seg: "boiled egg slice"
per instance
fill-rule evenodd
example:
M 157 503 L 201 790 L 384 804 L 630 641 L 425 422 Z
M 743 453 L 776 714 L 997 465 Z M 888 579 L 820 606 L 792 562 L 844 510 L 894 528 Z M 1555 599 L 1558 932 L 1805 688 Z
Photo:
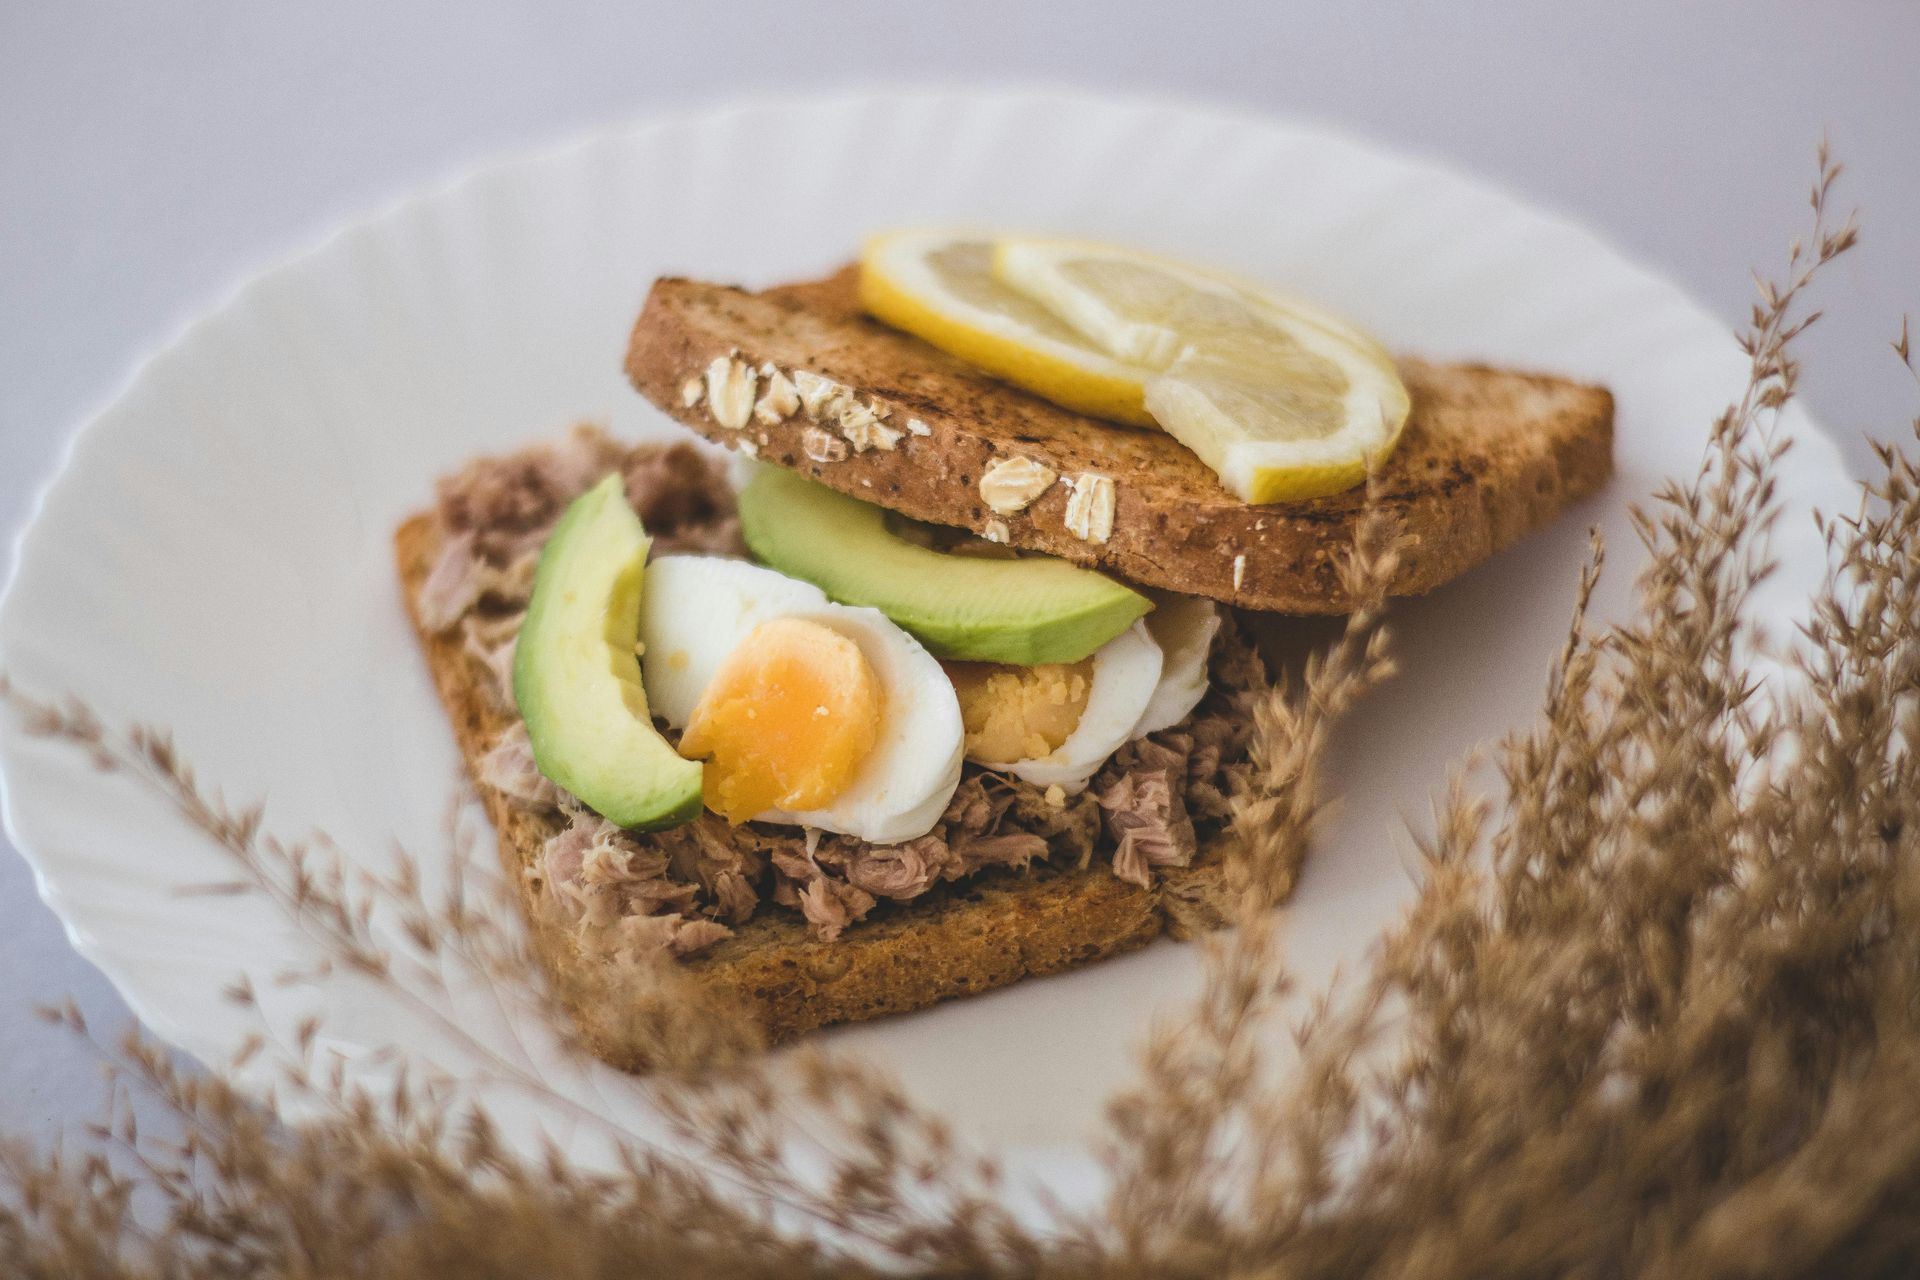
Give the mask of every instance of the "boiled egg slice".
M 640 653 L 650 709 L 682 733 L 682 751 L 708 760 L 704 784 L 707 804 L 728 817 L 811 827 L 883 844 L 925 835 L 944 811 L 959 780 L 963 733 L 957 699 L 937 660 L 876 610 L 835 605 L 815 587 L 746 561 L 704 556 L 664 556 L 649 565 L 641 606 Z
M 967 663 L 949 663 L 970 740 L 969 759 L 1039 786 L 1059 785 L 1065 791 L 1077 793 L 1119 748 L 1132 739 L 1159 686 L 1163 662 L 1161 649 L 1142 622 L 1137 622 L 1080 663 L 1060 667 L 1023 668 Z

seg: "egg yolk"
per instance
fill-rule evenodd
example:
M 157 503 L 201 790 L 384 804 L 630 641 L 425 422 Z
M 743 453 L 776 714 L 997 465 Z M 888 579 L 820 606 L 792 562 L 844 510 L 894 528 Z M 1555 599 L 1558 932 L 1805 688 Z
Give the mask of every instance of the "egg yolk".
M 1075 664 L 1046 664 L 1029 667 L 958 661 L 943 664 L 956 690 L 963 721 L 966 754 L 974 759 L 1005 763 L 1042 758 L 1057 750 L 1077 728 L 1088 702 L 1093 663 L 1091 658 Z
M 706 806 L 736 824 L 772 808 L 801 812 L 827 806 L 844 792 L 878 739 L 884 691 L 857 643 L 822 623 L 793 617 L 764 622 L 746 636 L 722 665 L 692 713 L 678 749 L 683 756 L 705 760 L 703 796 Z

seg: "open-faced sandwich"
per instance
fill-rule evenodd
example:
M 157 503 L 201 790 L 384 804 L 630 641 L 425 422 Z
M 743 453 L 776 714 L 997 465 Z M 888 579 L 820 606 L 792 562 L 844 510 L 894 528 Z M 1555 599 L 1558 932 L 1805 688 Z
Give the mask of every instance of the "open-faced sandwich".
M 632 333 L 627 372 L 651 402 L 736 457 L 687 443 L 623 446 L 592 427 L 509 456 L 470 461 L 396 537 L 407 602 L 511 875 L 569 965 L 628 966 L 670 955 L 719 996 L 746 1002 L 771 1036 L 921 1007 L 1217 924 L 1222 874 L 1211 852 L 1246 764 L 1250 707 L 1269 679 L 1241 621 L 1245 613 L 1336 614 L 1349 610 L 1338 571 L 1368 502 L 1387 508 L 1408 535 L 1393 593 L 1426 592 L 1551 519 L 1610 474 L 1612 401 L 1604 389 L 1477 365 L 1397 361 L 1338 319 L 1235 280 L 1125 251 L 1051 241 L 912 232 L 873 241 L 862 263 L 820 281 L 755 292 L 677 279 L 658 280 Z

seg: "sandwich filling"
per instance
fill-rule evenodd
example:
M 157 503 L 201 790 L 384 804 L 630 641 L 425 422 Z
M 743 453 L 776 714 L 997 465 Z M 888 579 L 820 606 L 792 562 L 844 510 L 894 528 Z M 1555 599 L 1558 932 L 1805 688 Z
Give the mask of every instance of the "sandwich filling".
M 523 872 L 596 949 L 692 954 L 718 943 L 770 902 L 802 913 L 816 937 L 830 940 L 885 900 L 906 901 L 986 870 L 1108 863 L 1119 878 L 1147 889 L 1160 869 L 1190 865 L 1204 839 L 1224 824 L 1245 753 L 1250 704 L 1267 675 L 1234 621 L 1203 602 L 1168 599 L 1074 662 L 935 660 L 875 610 L 832 603 L 815 588 L 752 564 L 725 466 L 687 445 L 621 447 L 596 428 L 580 428 L 561 441 L 471 463 L 439 486 L 441 551 L 415 602 L 425 626 L 458 637 L 508 726 L 479 764 L 477 781 L 551 829 L 537 860 Z M 637 651 L 654 725 L 685 758 L 702 761 L 704 810 L 684 824 L 645 833 L 616 826 L 542 774 L 514 691 L 515 651 L 543 548 L 573 501 L 614 471 L 652 542 Z M 953 772 L 937 758 L 950 732 Z

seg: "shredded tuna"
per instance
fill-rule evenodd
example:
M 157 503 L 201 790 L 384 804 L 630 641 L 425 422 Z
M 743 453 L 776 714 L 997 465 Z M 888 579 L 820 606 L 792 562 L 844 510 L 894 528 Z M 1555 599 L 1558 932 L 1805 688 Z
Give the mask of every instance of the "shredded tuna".
M 626 460 L 628 451 L 612 440 L 601 428 L 582 424 L 559 441 L 540 444 L 507 455 L 475 459 L 439 484 L 439 510 L 446 528 L 454 534 L 471 533 L 477 554 L 502 568 L 529 550 L 537 550 L 550 527 L 568 503 Z
M 821 868 L 801 842 L 789 836 L 778 841 L 770 851 L 770 859 L 774 870 L 781 879 L 804 885 L 821 874 Z
M 472 532 L 462 532 L 447 539 L 421 587 L 417 599 L 418 610 L 425 626 L 435 633 L 448 631 L 479 602 L 499 572 L 476 555 Z
M 744 555 L 733 495 L 722 464 L 687 443 L 622 448 L 598 427 L 580 426 L 559 442 L 530 447 L 508 455 L 475 459 L 440 484 L 438 508 L 446 538 L 419 596 L 419 608 L 428 628 L 446 632 L 483 601 L 508 609 L 523 608 L 531 592 L 540 549 L 565 506 L 609 472 L 622 471 L 629 497 L 658 550 Z
M 627 497 L 654 540 L 654 550 L 727 555 L 745 555 L 733 493 L 721 467 L 691 446 L 680 443 L 662 448 L 638 449 L 630 454 L 624 466 Z
M 759 895 L 752 878 L 740 871 L 726 870 L 715 874 L 710 886 L 715 913 L 722 918 L 734 923 L 743 923 L 752 917 L 758 905 Z
M 704 950 L 733 934 L 726 926 L 710 920 L 686 918 L 676 912 L 660 915 L 638 915 L 622 918 L 614 931 L 613 949 L 632 957 L 649 957 L 663 950 L 682 957 Z
M 486 598 L 517 611 L 523 610 L 530 600 L 538 566 L 540 547 L 525 548 L 500 571 Z
M 634 835 L 581 808 L 572 808 L 565 828 L 544 843 L 539 871 L 551 900 L 564 916 L 590 928 L 606 928 L 625 916 L 691 909 L 699 898 L 699 885 L 670 878 L 666 855 Z
M 584 824 L 574 822 L 564 830 L 546 840 L 543 845 L 538 863 L 538 877 L 547 889 L 550 899 L 566 914 L 585 914 L 589 906 L 581 874 L 586 850 L 592 840 L 592 830 Z
M 479 555 L 473 534 L 463 532 L 447 539 L 421 588 L 418 603 L 423 622 L 434 633 L 449 631 L 484 601 L 515 610 L 522 610 L 530 597 L 534 573 L 537 566 L 537 550 L 524 552 L 502 569 Z
M 937 837 L 922 837 L 900 845 L 872 847 L 853 855 L 846 864 L 844 874 L 848 882 L 872 895 L 905 901 L 918 896 L 934 883 L 948 858 L 948 845 Z
M 1030 832 L 1011 832 L 993 836 L 970 838 L 956 842 L 951 849 L 961 868 L 961 876 L 988 866 L 1004 866 L 1024 870 L 1033 859 L 1046 856 L 1048 849 L 1047 841 L 1040 835 Z
M 523 807 L 534 809 L 557 808 L 560 802 L 559 789 L 538 771 L 525 725 L 517 720 L 479 761 L 477 775 L 479 782 L 502 792 Z
M 672 874 L 682 881 L 699 885 L 711 899 L 717 916 L 741 924 L 752 916 L 759 897 L 755 887 L 767 868 L 766 842 L 753 827 L 732 828 L 715 814 L 704 813 L 689 824 L 656 834 L 652 839 L 664 851 Z
M 820 873 L 799 890 L 798 903 L 815 936 L 824 941 L 833 941 L 849 925 L 863 918 L 875 906 L 875 897 L 854 885 Z
M 1112 781 L 1097 793 L 1097 801 L 1107 813 L 1107 827 L 1116 842 L 1113 864 L 1116 876 L 1145 888 L 1152 886 L 1151 867 L 1190 865 L 1197 850 L 1197 834 L 1183 804 L 1192 739 L 1172 731 L 1127 745 L 1120 754 L 1131 757 L 1111 765 Z
M 576 807 L 569 814 L 568 825 L 544 844 L 538 872 L 547 889 L 549 901 L 580 929 L 583 939 L 597 947 L 646 953 L 664 948 L 677 955 L 692 954 L 730 935 L 731 931 L 716 921 L 687 914 L 698 910 L 699 886 L 669 878 L 667 856 L 638 842 L 638 837 Z
M 499 711 L 513 712 L 517 711 L 512 692 L 512 673 L 518 631 L 525 612 L 513 612 L 500 615 L 469 614 L 461 622 L 463 633 L 463 651 L 478 667 L 482 675 L 484 693 Z
M 838 862 L 840 846 L 836 844 L 827 856 L 831 861 L 823 863 L 819 851 L 827 846 L 822 840 L 814 851 L 807 850 L 808 838 L 787 835 L 770 849 L 769 854 L 775 877 L 775 901 L 799 908 L 816 938 L 831 942 L 846 926 L 864 917 L 875 904 L 875 896 L 828 869 Z
M 703 919 L 686 920 L 674 917 L 678 922 L 668 944 L 674 955 L 686 956 L 705 949 L 732 935 L 732 930 L 717 922 Z

